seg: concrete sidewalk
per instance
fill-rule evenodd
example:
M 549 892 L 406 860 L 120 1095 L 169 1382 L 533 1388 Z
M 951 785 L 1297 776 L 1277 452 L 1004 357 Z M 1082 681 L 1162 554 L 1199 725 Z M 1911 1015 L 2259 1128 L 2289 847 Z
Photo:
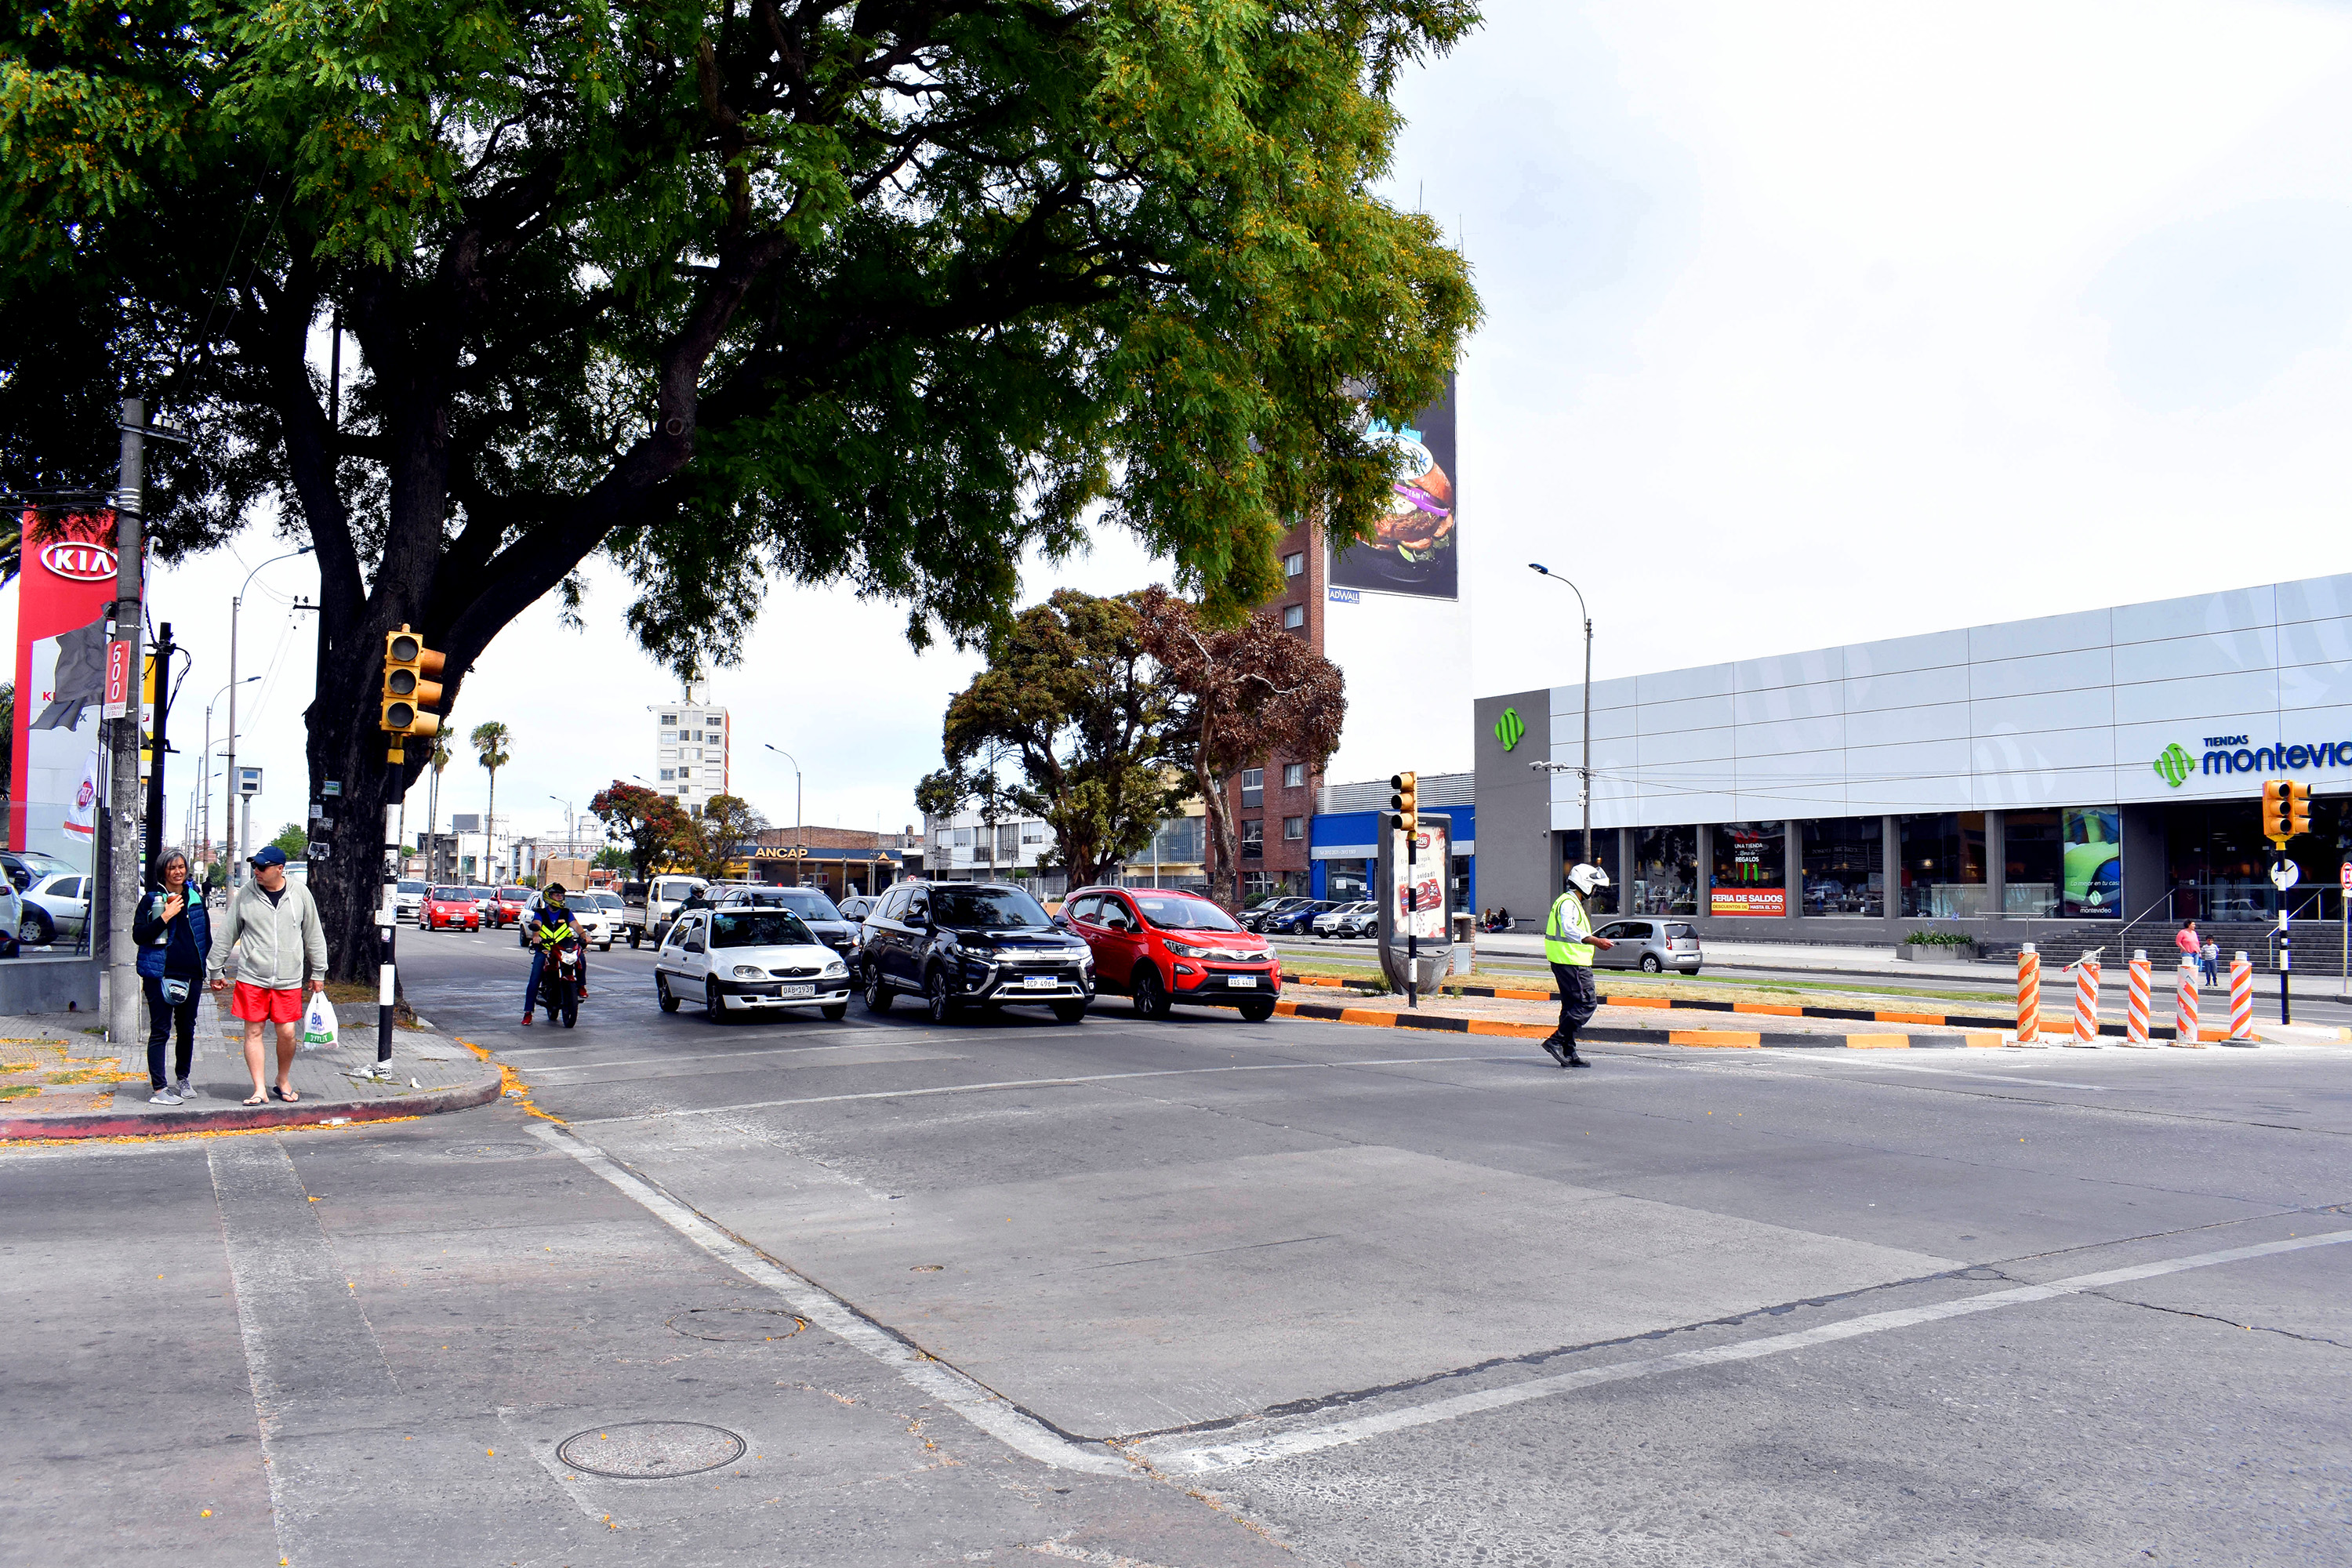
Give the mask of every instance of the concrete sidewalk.
M 178 1108 L 151 1105 L 144 1041 L 126 1052 L 109 1047 L 83 1012 L 0 1017 L 0 1142 L 167 1134 L 376 1121 L 452 1110 L 488 1102 L 500 1095 L 503 1078 L 497 1068 L 446 1036 L 428 1030 L 396 1029 L 389 1082 L 350 1076 L 375 1063 L 374 1026 L 347 1026 L 338 1048 L 298 1052 L 289 1079 L 299 1100 L 249 1108 L 240 1103 L 252 1089 L 242 1049 L 243 1026 L 215 1001 L 208 1001 L 197 1027 L 191 1077 L 194 1096 Z M 266 1079 L 275 1082 L 274 1034 L 264 1056 Z

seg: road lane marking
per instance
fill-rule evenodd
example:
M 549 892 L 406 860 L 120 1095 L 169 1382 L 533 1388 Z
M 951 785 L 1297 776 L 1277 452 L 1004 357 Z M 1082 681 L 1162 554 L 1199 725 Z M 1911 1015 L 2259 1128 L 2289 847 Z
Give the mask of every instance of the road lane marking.
M 1136 1444 L 1134 1449 L 1157 1468 L 1169 1473 L 1197 1475 L 1307 1454 L 1389 1434 L 1590 1388 L 1697 1368 L 1743 1362 L 1895 1330 L 2089 1291 L 2149 1278 L 2352 1241 L 2352 1230 L 2342 1230 L 2102 1271 L 1936 1304 L 1875 1313 L 1799 1331 L 1562 1373 L 1343 1421 L 1229 1442 L 1179 1447 L 1174 1437 Z
M 708 1255 L 779 1296 L 794 1312 L 898 1373 L 907 1384 L 1019 1453 L 1055 1468 L 1103 1475 L 1133 1475 L 1133 1465 L 1108 1448 L 1080 1442 L 1058 1432 L 963 1373 L 878 1326 L 828 1291 L 730 1235 L 646 1179 L 623 1167 L 597 1146 L 567 1129 L 543 1125 L 531 1128 L 532 1136 L 566 1152 Z
M 1233 1065 L 1024 1079 L 796 1098 L 576 1120 L 572 1126 L 594 1126 L 668 1117 L 728 1114 L 755 1110 L 878 1100 L 893 1100 L 1015 1089 L 1057 1087 L 1213 1074 L 1462 1063 L 1527 1063 L 1526 1056 L 1465 1056 Z

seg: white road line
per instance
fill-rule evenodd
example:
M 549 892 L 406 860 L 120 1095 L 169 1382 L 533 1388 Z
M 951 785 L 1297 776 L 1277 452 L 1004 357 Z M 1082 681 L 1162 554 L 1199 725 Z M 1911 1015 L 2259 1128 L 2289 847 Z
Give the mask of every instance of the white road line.
M 707 1254 L 781 1297 L 797 1313 L 875 1360 L 892 1368 L 906 1383 L 1018 1452 L 1055 1468 L 1106 1475 L 1133 1475 L 1131 1464 L 1108 1449 L 1072 1442 L 961 1373 L 884 1331 L 819 1286 L 742 1244 L 571 1131 L 542 1125 L 531 1129 L 534 1137 L 567 1152 Z
M 1149 1070 L 989 1082 L 784 1099 L 573 1121 L 572 1126 L 594 1126 L 673 1117 L 729 1114 L 755 1110 L 878 1100 L 894 1100 L 1013 1089 L 1075 1086 L 1085 1084 L 1227 1073 L 1369 1068 L 1464 1062 L 1524 1062 L 1524 1056 L 1478 1056 L 1288 1062 Z
M 838 1045 L 778 1047 L 709 1054 L 681 1054 L 651 1058 L 551 1062 L 530 1065 L 530 1069 L 535 1074 L 558 1071 L 590 1072 L 623 1068 L 714 1061 L 742 1061 L 754 1064 L 759 1058 L 784 1056 L 796 1057 L 846 1050 L 867 1050 L 898 1046 L 901 1042 L 887 1037 Z M 549 1047 L 534 1051 L 499 1051 L 501 1058 L 555 1054 L 577 1057 L 577 1048 Z
M 1145 1458 L 1163 1472 L 1195 1475 L 1310 1453 L 1391 1433 L 1593 1387 L 1696 1368 L 1753 1360 L 1840 1341 L 2087 1291 L 2153 1277 L 2352 1241 L 2352 1230 L 2340 1230 L 2088 1274 L 1936 1304 L 1876 1313 L 1799 1331 L 1552 1375 L 1322 1426 L 1206 1446 L 1181 1447 L 1183 1437 L 1159 1438 L 1134 1446 Z

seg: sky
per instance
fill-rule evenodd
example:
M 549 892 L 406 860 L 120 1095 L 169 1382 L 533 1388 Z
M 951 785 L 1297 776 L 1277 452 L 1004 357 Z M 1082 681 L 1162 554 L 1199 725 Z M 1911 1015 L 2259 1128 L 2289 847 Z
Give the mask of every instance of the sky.
M 1432 718 L 1469 736 L 1468 696 L 1574 679 L 1582 656 L 1559 590 L 1525 569 L 1540 559 L 1579 581 L 1596 620 L 1596 679 L 2352 569 L 2352 5 L 2277 0 L 2050 0 L 1968 6 L 1688 0 L 1489 0 L 1484 30 L 1408 79 L 1391 199 L 1434 215 L 1468 256 L 1487 316 L 1459 361 L 1463 565 L 1472 630 L 1462 712 Z M 911 786 L 939 763 L 939 717 L 976 664 L 952 649 L 908 650 L 899 607 L 824 589 L 774 588 L 742 664 L 709 683 L 735 718 L 732 787 L 781 824 L 794 820 L 794 754 L 808 822 L 893 830 L 915 819 Z M 544 602 L 517 619 L 468 678 L 452 727 L 500 719 L 516 733 L 498 814 L 520 830 L 554 833 L 613 777 L 654 773 L 651 707 L 677 691 L 623 629 L 628 586 L 597 565 L 579 633 Z M 300 816 L 312 616 L 288 609 L 317 579 L 301 558 L 263 569 L 242 617 L 241 757 L 267 769 L 254 823 L 265 835 Z M 194 657 L 173 732 L 192 758 L 227 664 L 228 603 L 249 568 L 289 547 L 258 525 L 232 549 L 159 573 L 152 600 Z M 1116 593 L 1167 575 L 1129 536 L 1102 532 L 1091 554 L 1054 571 L 1028 562 L 1024 603 L 1063 585 Z M 488 777 L 467 754 L 447 771 L 441 811 L 482 809 Z M 190 792 L 174 779 L 168 810 L 177 837 Z M 0 626 L 13 633 L 14 589 L 0 595 Z

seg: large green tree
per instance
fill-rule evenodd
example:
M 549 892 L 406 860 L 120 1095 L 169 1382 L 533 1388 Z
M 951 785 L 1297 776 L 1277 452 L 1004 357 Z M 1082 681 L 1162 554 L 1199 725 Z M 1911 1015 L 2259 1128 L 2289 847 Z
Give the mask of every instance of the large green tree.
M 5 375 L 0 449 L 15 485 L 104 482 L 112 465 L 111 397 L 134 389 L 200 446 L 157 454 L 150 516 L 164 555 L 218 543 L 260 499 L 317 550 L 322 614 L 308 762 L 362 802 L 415 777 L 422 747 L 390 778 L 374 700 L 383 634 L 405 623 L 448 654 L 450 699 L 496 634 L 602 550 L 638 587 L 628 618 L 644 645 L 687 673 L 732 659 L 767 578 L 831 582 L 908 606 L 910 637 L 978 638 L 1009 613 L 1023 550 L 1072 551 L 1091 517 L 1134 530 L 1216 618 L 1264 599 L 1280 583 L 1270 548 L 1284 521 L 1323 501 L 1339 535 L 1367 527 L 1390 479 L 1367 419 L 1400 424 L 1436 397 L 1476 309 L 1465 268 L 1428 220 L 1375 196 L 1399 123 L 1390 96 L 1400 70 L 1475 24 L 1474 0 L 608 0 L 552 8 L 516 1 L 6 0 L 0 55 L 0 340 Z M 366 972 L 373 868 L 335 859 L 315 883 L 342 974 Z M 339 322 L 342 377 L 329 384 L 324 345 Z
M 1054 860 L 1067 872 L 1072 889 L 1093 882 L 1149 843 L 1160 822 L 1181 804 L 1184 791 L 1170 783 L 1175 703 L 1144 650 L 1140 623 L 1130 601 L 1064 589 L 1019 615 L 992 646 L 988 666 L 948 706 L 943 723 L 943 751 L 950 769 L 966 770 L 992 743 L 1019 763 L 1024 784 L 1013 793 L 1020 808 L 1044 820 L 1055 835 Z

